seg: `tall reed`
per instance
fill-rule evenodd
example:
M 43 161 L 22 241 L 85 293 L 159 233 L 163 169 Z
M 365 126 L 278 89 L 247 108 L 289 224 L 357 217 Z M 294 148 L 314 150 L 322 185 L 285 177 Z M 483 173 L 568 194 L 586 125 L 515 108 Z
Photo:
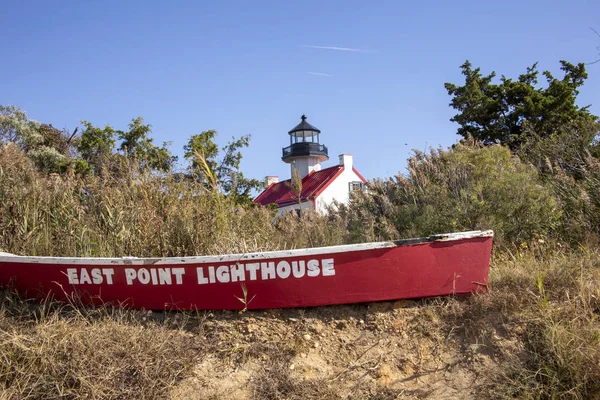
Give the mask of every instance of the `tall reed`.
M 29 159 L 15 146 L 9 144 L 0 150 L 0 249 L 17 254 L 64 256 L 93 256 L 116 257 L 126 256 L 159 257 L 243 252 L 339 244 L 344 241 L 344 226 L 339 220 L 308 213 L 299 218 L 290 216 L 278 220 L 271 209 L 262 207 L 243 207 L 217 191 L 209 190 L 203 185 L 171 173 L 159 175 L 134 171 L 119 179 L 101 178 L 94 176 L 81 177 L 72 173 L 63 175 L 48 175 L 38 172 Z

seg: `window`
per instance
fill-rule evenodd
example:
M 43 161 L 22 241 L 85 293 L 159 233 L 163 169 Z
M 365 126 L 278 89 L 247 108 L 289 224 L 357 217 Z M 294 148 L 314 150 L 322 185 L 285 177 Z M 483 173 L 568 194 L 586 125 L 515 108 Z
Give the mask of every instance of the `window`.
M 359 191 L 364 191 L 365 187 L 364 183 L 359 181 L 353 181 L 349 183 L 349 190 L 350 192 Z

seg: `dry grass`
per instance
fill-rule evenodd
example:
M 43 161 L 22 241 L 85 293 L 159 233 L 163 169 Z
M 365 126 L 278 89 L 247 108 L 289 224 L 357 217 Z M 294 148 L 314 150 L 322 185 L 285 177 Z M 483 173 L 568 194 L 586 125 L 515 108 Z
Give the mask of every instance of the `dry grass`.
M 491 274 L 492 289 L 487 295 L 474 297 L 464 302 L 458 302 L 448 309 L 446 318 L 450 317 L 455 329 L 463 335 L 466 342 L 476 343 L 484 350 L 495 356 L 496 362 L 487 374 L 481 388 L 489 396 L 495 398 L 569 398 L 578 399 L 597 398 L 600 394 L 600 323 L 598 319 L 600 312 L 600 252 L 582 249 L 578 252 L 540 249 L 514 255 L 504 254 L 496 257 Z
M 462 298 L 444 298 L 299 309 L 238 312 L 163 313 L 75 307 L 51 302 L 33 303 L 4 292 L 0 315 L 0 398 L 82 398 L 273 399 L 517 398 L 559 398 L 586 399 L 600 396 L 600 251 L 568 251 L 547 248 L 495 255 L 488 294 Z
M 176 175 L 135 174 L 121 179 L 48 175 L 39 172 L 28 158 L 15 146 L 10 144 L 0 148 L 0 251 L 31 255 L 120 257 L 124 256 L 157 257 L 231 253 L 341 244 L 344 240 L 345 234 L 341 221 L 316 215 L 305 215 L 300 219 L 291 217 L 273 222 L 273 212 L 262 207 L 245 208 L 219 193 L 208 191 L 200 182 L 180 181 Z
M 46 301 L 40 304 L 27 301 L 6 290 L 0 293 L 0 386 L 2 399 L 89 398 L 303 399 L 484 398 L 600 398 L 600 251 L 590 246 L 572 250 L 556 245 L 538 244 L 548 238 L 529 228 L 520 240 L 494 256 L 489 293 L 472 297 L 391 302 L 307 309 L 201 313 L 151 313 L 104 308 L 92 309 Z M 172 176 L 134 174 L 122 179 L 44 175 L 17 149 L 9 144 L 0 150 L 0 251 L 34 255 L 103 256 L 164 256 L 214 254 L 329 245 L 362 239 L 347 232 L 348 215 L 288 217 L 276 220 L 268 209 L 239 207 L 228 198 Z M 358 220 L 369 239 L 390 234 L 385 217 L 373 226 Z M 438 220 L 439 209 L 432 206 L 420 229 Z M 503 219 L 521 230 L 521 219 L 510 216 Z M 391 203 L 378 204 L 385 216 Z M 487 211 L 495 202 L 479 202 Z M 502 192 L 496 192 L 496 203 L 501 204 Z M 444 202 L 433 190 L 430 198 Z M 366 207 L 359 212 L 374 213 Z
M 0 315 L 0 398 L 11 399 L 47 399 L 66 398 L 121 399 L 156 398 L 163 397 L 196 362 L 193 338 L 180 329 L 146 321 L 141 312 L 107 309 L 88 309 L 59 304 L 48 301 L 41 304 L 25 301 L 8 292 L 3 292 Z

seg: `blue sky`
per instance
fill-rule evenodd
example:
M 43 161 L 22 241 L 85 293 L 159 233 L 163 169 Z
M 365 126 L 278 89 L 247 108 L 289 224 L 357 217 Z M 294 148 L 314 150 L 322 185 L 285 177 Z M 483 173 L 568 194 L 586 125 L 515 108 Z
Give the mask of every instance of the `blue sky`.
M 273 174 L 288 179 L 289 167 L 281 161 L 281 148 L 289 144 L 288 132 L 305 112 L 309 122 L 322 130 L 321 142 L 329 147 L 330 160 L 323 167 L 335 164 L 339 153 L 353 153 L 355 166 L 366 178 L 387 177 L 403 171 L 411 149 L 453 144 L 458 138 L 444 82 L 462 83 L 459 67 L 467 58 L 486 73 L 493 71 L 514 78 L 533 63 L 559 74 L 559 59 L 584 63 L 595 60 L 600 39 L 589 28 L 600 30 L 600 0 L 550 1 L 306 1 L 100 1 L 21 1 L 4 3 L 0 9 L 3 60 L 0 64 L 0 104 L 18 104 L 31 118 L 73 130 L 81 120 L 122 129 L 134 117 L 141 116 L 152 125 L 155 142 L 170 141 L 172 151 L 179 156 L 189 136 L 207 129 L 217 129 L 221 145 L 233 136 L 252 134 L 251 147 L 246 150 L 242 166 L 247 176 L 259 178 Z M 589 78 L 579 96 L 580 105 L 592 104 L 591 111 L 600 115 L 600 63 L 588 66 Z M 317 46 L 354 49 L 358 51 L 321 48 Z

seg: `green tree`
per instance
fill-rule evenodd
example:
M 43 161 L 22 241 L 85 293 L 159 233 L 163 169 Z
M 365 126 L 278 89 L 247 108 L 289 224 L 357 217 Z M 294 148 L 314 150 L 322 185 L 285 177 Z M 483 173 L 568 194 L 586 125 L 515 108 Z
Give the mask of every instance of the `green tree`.
M 214 177 L 218 165 L 216 160 L 220 151 L 214 140 L 217 134 L 216 130 L 208 130 L 198 134 L 192 135 L 184 147 L 184 158 L 190 162 L 189 171 L 200 181 L 206 184 L 213 182 L 211 186 L 215 186 Z
M 5 106 L 0 105 L 0 143 L 12 142 L 22 147 L 24 130 L 30 129 L 30 122 L 27 117 L 26 113 L 19 108 L 11 105 Z
M 515 80 L 503 76 L 495 83 L 496 72 L 484 76 L 479 68 L 473 69 L 470 62 L 466 61 L 461 67 L 465 80 L 464 85 L 460 86 L 450 83 L 444 85 L 452 99 L 450 105 L 459 112 L 450 120 L 459 124 L 458 134 L 466 138 L 470 136 L 487 144 L 499 143 L 508 145 L 515 151 L 524 141 L 524 130 L 528 127 L 544 138 L 556 132 L 556 128 L 568 124 L 594 121 L 598 118 L 589 112 L 588 107 L 580 107 L 576 105 L 576 99 L 580 88 L 588 77 L 583 63 L 575 65 L 561 60 L 561 69 L 565 75 L 560 80 L 547 71 L 543 72 L 546 82 L 546 87 L 538 87 L 538 74 L 537 63 L 527 69 L 526 73 L 521 75 Z
M 239 204 L 252 204 L 252 192 L 261 186 L 259 180 L 246 178 L 240 170 L 240 163 L 242 159 L 241 149 L 248 147 L 251 135 L 244 135 L 237 139 L 235 138 L 220 149 L 215 142 L 217 132 L 213 130 L 208 130 L 198 134 L 192 135 L 184 147 L 184 157 L 191 162 L 188 169 L 192 177 L 202 183 L 207 189 L 219 191 L 232 198 Z M 222 151 L 221 160 L 219 157 Z
M 76 141 L 75 134 L 77 130 L 73 133 L 55 128 L 50 124 L 41 123 L 28 119 L 26 113 L 16 106 L 0 106 L 0 143 L 6 143 L 11 142 L 17 145 L 36 165 L 40 170 L 50 173 L 63 173 L 73 168 L 78 172 L 83 173 L 86 169 L 85 163 L 81 163 L 74 156 L 75 151 L 73 146 Z
M 38 124 L 34 130 L 36 134 L 32 134 L 27 137 L 24 149 L 29 157 L 32 159 L 41 170 L 48 172 L 64 173 L 69 169 L 73 160 L 71 142 L 74 136 L 63 130 L 62 131 L 48 124 Z
M 115 149 L 115 139 L 116 133 L 114 129 L 108 125 L 103 128 L 94 127 L 89 121 L 80 121 L 84 127 L 77 145 L 77 149 L 82 157 L 93 170 L 96 174 L 100 173 L 114 155 Z
M 165 172 L 170 171 L 176 159 L 169 150 L 166 143 L 160 147 L 153 144 L 153 138 L 150 137 L 151 130 L 151 126 L 143 123 L 143 117 L 137 117 L 130 122 L 127 132 L 120 130 L 116 132 L 121 143 L 119 148 L 127 158 L 139 164 L 140 168 L 144 170 L 150 169 Z

